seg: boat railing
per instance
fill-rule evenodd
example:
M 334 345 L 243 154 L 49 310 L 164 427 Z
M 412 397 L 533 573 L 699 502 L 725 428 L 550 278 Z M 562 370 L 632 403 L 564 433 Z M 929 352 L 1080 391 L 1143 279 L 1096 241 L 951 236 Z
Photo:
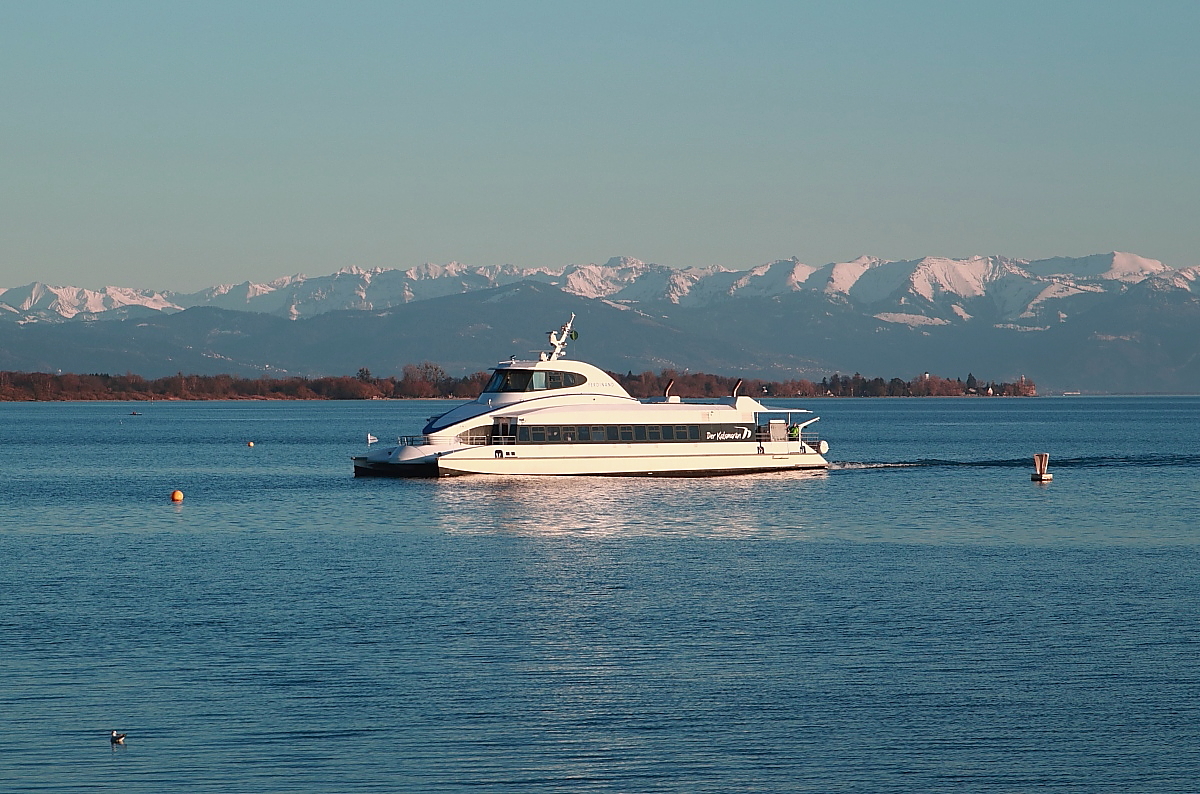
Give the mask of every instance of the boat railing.
M 455 441 L 462 444 L 484 446 L 494 443 L 515 443 L 515 437 L 493 436 L 489 434 L 474 434 L 462 433 L 455 437 Z M 397 436 L 397 445 L 402 446 L 425 446 L 431 443 L 429 435 Z M 508 439 L 501 441 L 492 441 L 495 439 Z
M 786 438 L 787 441 L 798 441 L 814 446 L 820 441 L 820 435 L 815 430 L 811 430 L 807 427 L 798 429 L 795 425 L 787 429 Z M 773 439 L 769 428 L 760 427 L 755 433 L 754 437 L 756 441 L 761 442 L 776 440 L 782 440 L 777 438 Z

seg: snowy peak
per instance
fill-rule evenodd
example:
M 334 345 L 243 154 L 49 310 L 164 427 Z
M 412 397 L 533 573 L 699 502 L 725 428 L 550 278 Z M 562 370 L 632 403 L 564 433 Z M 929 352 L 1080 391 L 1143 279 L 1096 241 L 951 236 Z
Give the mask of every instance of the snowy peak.
M 1078 280 L 1111 280 L 1129 283 L 1136 283 L 1148 277 L 1172 269 L 1159 261 L 1141 257 L 1131 253 L 1114 252 L 1106 254 L 1100 254 L 1079 258 L 1059 257 L 1028 262 L 1025 267 L 1031 273 L 1041 276 L 1066 276 Z
M 767 296 L 799 291 L 812 274 L 816 272 L 818 268 L 801 263 L 796 257 L 779 260 L 756 267 L 740 275 L 731 286 L 729 294 L 744 296 Z
M 199 305 L 264 313 L 295 319 L 338 310 L 379 311 L 417 301 L 532 281 L 555 287 L 575 296 L 623 305 L 704 307 L 738 299 L 777 299 L 800 292 L 859 309 L 869 316 L 913 326 L 986 321 L 1045 325 L 1047 318 L 1056 323 L 1099 297 L 1117 295 L 1142 282 L 1156 289 L 1197 292 L 1197 268 L 1173 269 L 1156 260 L 1117 252 L 1076 258 L 1056 258 L 1032 261 L 977 255 L 963 259 L 931 256 L 913 260 L 887 260 L 869 256 L 814 267 L 795 258 L 779 259 L 740 272 L 720 266 L 673 268 L 624 256 L 610 258 L 603 264 L 572 264 L 559 268 L 427 263 L 404 269 L 347 267 L 324 277 L 288 276 L 264 283 L 225 284 L 188 294 L 110 287 L 95 291 L 72 287 L 54 287 L 39 283 L 0 291 L 0 320 L 60 321 L 80 316 L 125 316 L 131 311 L 173 312 Z
M 885 260 L 867 256 L 860 256 L 859 258 L 846 262 L 828 264 L 818 269 L 810 277 L 807 283 L 829 295 L 839 294 L 849 296 L 864 274 L 882 265 L 891 264 Z M 861 295 L 861 299 L 871 302 L 869 295 L 875 294 L 868 289 L 868 295 Z
M 1168 270 L 1150 277 L 1140 283 L 1147 288 L 1162 291 L 1176 290 L 1200 295 L 1200 266 L 1196 266 L 1177 270 Z
M 176 310 L 180 308 L 162 293 L 149 290 L 140 290 L 109 286 L 96 290 L 74 287 L 50 286 L 39 281 L 25 286 L 0 291 L 0 306 L 27 321 L 71 319 L 81 314 L 98 314 L 133 306 L 157 311 Z

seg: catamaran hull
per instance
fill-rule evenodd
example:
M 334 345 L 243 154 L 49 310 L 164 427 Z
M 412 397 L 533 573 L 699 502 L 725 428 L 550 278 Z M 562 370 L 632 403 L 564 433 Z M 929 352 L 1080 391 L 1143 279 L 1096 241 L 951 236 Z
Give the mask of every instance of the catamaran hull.
M 657 454 L 645 449 L 645 445 L 631 445 L 627 448 L 606 447 L 603 455 L 586 454 L 586 450 L 596 450 L 595 445 L 580 445 L 584 451 L 573 453 L 559 445 L 549 454 L 537 454 L 537 449 L 515 449 L 511 446 L 477 447 L 423 455 L 414 460 L 404 461 L 360 457 L 354 459 L 354 472 L 357 477 L 423 478 L 464 475 L 581 476 L 621 476 L 700 477 L 763 472 L 829 468 L 826 459 L 810 446 L 793 443 L 787 444 L 746 445 L 744 450 L 729 449 L 734 444 L 724 444 L 722 450 L 679 450 L 677 444 L 668 452 Z
M 435 478 L 441 475 L 436 461 L 420 463 L 400 463 L 372 462 L 363 457 L 354 457 L 354 477 L 428 478 Z

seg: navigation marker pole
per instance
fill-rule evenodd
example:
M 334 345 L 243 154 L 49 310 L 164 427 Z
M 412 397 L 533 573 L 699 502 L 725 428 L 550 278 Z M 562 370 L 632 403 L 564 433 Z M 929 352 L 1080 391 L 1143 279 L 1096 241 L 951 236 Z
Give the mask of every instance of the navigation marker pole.
M 1053 475 L 1048 473 L 1049 457 L 1049 453 L 1037 453 L 1033 456 L 1035 472 L 1031 475 L 1031 480 L 1035 482 L 1049 482 L 1053 480 Z

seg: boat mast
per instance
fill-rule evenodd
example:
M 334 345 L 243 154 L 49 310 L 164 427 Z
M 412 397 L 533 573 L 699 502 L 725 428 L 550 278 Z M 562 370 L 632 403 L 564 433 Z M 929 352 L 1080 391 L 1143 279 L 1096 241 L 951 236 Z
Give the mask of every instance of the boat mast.
M 578 334 L 572 327 L 576 315 L 572 313 L 570 319 L 556 332 L 552 330 L 548 332 L 549 342 L 553 349 L 550 353 L 542 352 L 538 358 L 543 361 L 553 361 L 560 358 L 565 348 L 568 339 L 573 340 L 578 339 Z

